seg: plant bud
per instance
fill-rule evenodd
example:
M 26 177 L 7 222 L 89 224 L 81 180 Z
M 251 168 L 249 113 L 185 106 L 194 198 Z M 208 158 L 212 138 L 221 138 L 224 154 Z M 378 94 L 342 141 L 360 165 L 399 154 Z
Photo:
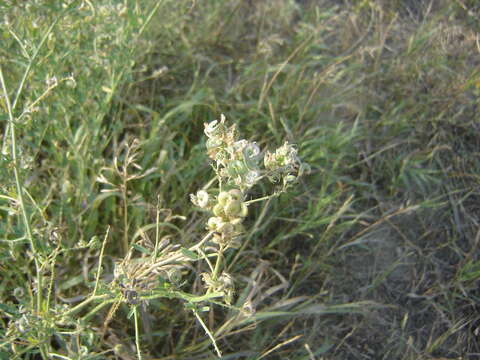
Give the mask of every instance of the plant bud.
M 287 175 L 284 180 L 284 182 L 287 183 L 285 184 L 294 182 L 298 179 L 293 175 Z
M 242 161 L 237 160 L 232 162 L 231 162 L 226 169 L 229 176 L 232 177 L 236 177 L 244 173 L 248 170 L 245 165 Z
M 225 206 L 227 202 L 230 198 L 230 194 L 227 192 L 222 192 L 218 195 L 218 199 L 217 200 L 220 205 Z
M 227 193 L 230 194 L 233 199 L 237 201 L 241 201 L 243 199 L 243 195 L 241 191 L 238 189 L 232 189 Z
M 237 223 L 233 224 L 233 227 L 235 234 L 239 235 L 240 234 L 244 233 L 245 230 L 243 225 L 240 223 Z
M 268 151 L 265 153 L 264 160 L 264 165 L 268 170 L 272 170 L 277 167 L 276 166 L 274 156 L 274 154 Z
M 208 229 L 213 231 L 217 231 L 223 223 L 223 221 L 221 218 L 217 217 L 210 217 L 207 223 L 207 227 Z
M 174 284 L 179 284 L 182 279 L 182 274 L 180 270 L 176 268 L 172 268 L 167 271 L 167 273 L 168 279 Z
M 13 296 L 19 301 L 24 297 L 25 293 L 24 289 L 20 287 L 16 287 L 13 292 Z
M 227 236 L 232 234 L 234 230 L 234 226 L 231 223 L 225 222 L 219 226 L 218 231 L 224 235 Z
M 202 208 L 206 208 L 208 204 L 209 198 L 209 196 L 207 192 L 203 190 L 201 190 L 197 192 L 196 201 L 197 199 L 197 205 Z
M 246 204 L 244 203 L 242 203 L 241 206 L 240 215 L 239 213 L 240 217 L 246 217 L 248 214 L 248 208 Z
M 239 201 L 238 200 L 236 201 L 232 199 L 233 200 L 228 201 L 225 207 L 224 208 L 225 215 L 228 217 L 237 217 L 239 216 L 241 211 L 241 207 L 242 203 Z
M 224 217 L 225 215 L 224 211 L 224 207 L 220 204 L 216 204 L 213 208 L 213 212 L 215 216 L 220 217 Z

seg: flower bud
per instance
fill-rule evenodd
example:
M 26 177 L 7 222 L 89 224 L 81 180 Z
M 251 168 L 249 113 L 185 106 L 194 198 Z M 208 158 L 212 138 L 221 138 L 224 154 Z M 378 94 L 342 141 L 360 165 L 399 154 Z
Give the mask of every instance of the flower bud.
M 287 175 L 284 179 L 284 183 L 286 184 L 288 183 L 292 183 L 296 181 L 298 179 L 293 175 Z
M 257 171 L 248 171 L 248 172 L 245 177 L 245 183 L 248 187 L 252 187 L 257 181 L 259 179 L 259 175 Z
M 233 223 L 233 229 L 235 234 L 239 235 L 243 233 L 244 233 L 245 230 L 243 225 L 239 222 L 235 223 L 231 222 L 232 225 Z
M 225 215 L 224 208 L 221 204 L 217 203 L 213 208 L 213 212 L 215 216 L 220 217 L 224 217 Z
M 209 196 L 207 192 L 203 190 L 199 190 L 196 195 L 191 194 L 190 197 L 193 204 L 202 208 L 206 208 L 208 205 L 209 200 Z
M 227 217 L 238 217 L 241 211 L 241 207 L 242 203 L 240 201 L 231 199 L 232 200 L 228 201 L 224 208 L 224 212 Z
M 218 230 L 221 226 L 223 224 L 223 220 L 219 217 L 211 217 L 207 222 L 207 228 L 212 231 L 218 231 Z
M 237 201 L 241 201 L 243 198 L 243 193 L 238 189 L 231 189 L 228 193 L 232 198 L 233 200 Z
M 222 233 L 222 235 L 227 236 L 232 235 L 234 231 L 234 227 L 231 223 L 225 222 L 221 224 L 218 229 L 218 232 Z
M 13 296 L 19 301 L 24 297 L 25 293 L 24 289 L 20 287 L 16 287 L 13 292 Z
M 218 196 L 217 200 L 220 205 L 224 206 L 230 198 L 230 196 L 229 192 L 221 192 Z
M 254 141 L 253 143 L 249 143 L 245 146 L 243 150 L 243 154 L 246 160 L 249 161 L 255 161 L 256 159 L 260 154 L 260 149 L 256 143 Z
M 174 284 L 178 284 L 180 283 L 182 279 L 182 275 L 181 271 L 177 268 L 172 268 L 167 271 L 167 273 L 168 279 Z
M 309 164 L 305 163 L 301 163 L 298 173 L 298 176 L 301 176 L 305 174 L 309 174 L 311 172 L 311 168 Z
M 248 208 L 246 204 L 244 203 L 241 204 L 241 209 L 239 214 L 241 218 L 242 217 L 246 217 L 248 214 Z
M 275 169 L 276 167 L 275 161 L 274 154 L 268 151 L 265 153 L 264 160 L 264 165 L 266 169 L 271 170 Z
M 209 196 L 207 192 L 202 190 L 201 190 L 197 192 L 197 196 L 198 204 L 200 207 L 205 208 L 208 204 Z
M 221 121 L 215 120 L 209 123 L 205 123 L 204 126 L 204 131 L 207 137 L 211 138 L 219 136 L 225 131 L 225 126 L 224 124 L 225 118 L 223 114 L 221 116 Z
M 247 172 L 248 170 L 244 163 L 242 161 L 236 160 L 230 163 L 226 169 L 228 176 L 233 177 L 233 178 L 238 176 Z

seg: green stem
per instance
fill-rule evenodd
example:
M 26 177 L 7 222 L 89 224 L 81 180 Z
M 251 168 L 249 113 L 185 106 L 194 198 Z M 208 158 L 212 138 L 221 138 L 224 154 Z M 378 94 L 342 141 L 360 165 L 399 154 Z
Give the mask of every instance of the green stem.
M 95 315 L 95 314 L 106 306 L 108 305 L 116 302 L 120 300 L 117 299 L 110 299 L 106 301 L 99 304 L 94 308 L 90 311 L 84 316 L 82 318 L 83 321 L 88 322 L 93 315 Z
M 201 318 L 197 311 L 198 310 L 192 309 L 193 312 L 195 316 L 210 339 L 212 343 L 219 358 L 223 357 L 222 356 L 220 349 L 218 347 L 214 337 L 212 333 L 208 328 L 204 322 Z
M 245 205 L 250 205 L 250 204 L 266 200 L 270 199 L 279 195 L 275 193 L 276 194 L 273 194 L 259 198 L 247 201 L 244 202 Z
M 222 264 L 223 254 L 224 249 L 223 245 L 220 245 L 220 247 L 217 256 L 214 270 L 212 275 L 212 279 L 214 282 L 217 278 Z
M 2 68 L 0 66 L 0 80 L 2 87 L 7 108 L 11 139 L 11 153 L 13 161 L 13 167 L 15 180 L 18 196 L 18 201 L 21 208 L 23 221 L 28 240 L 32 251 L 36 270 L 37 285 L 36 303 L 37 301 L 36 307 L 37 313 L 40 314 L 42 309 L 42 294 L 43 286 L 42 282 L 41 265 L 38 259 L 39 255 L 38 250 L 32 235 L 31 227 L 25 205 L 23 194 L 23 188 L 18 169 L 19 165 L 17 155 L 15 126 L 14 122 L 13 111 L 5 84 Z
M 99 261 L 96 278 L 94 290 L 92 296 L 95 296 L 97 291 L 100 277 L 102 268 L 102 266 L 104 251 L 107 240 L 109 233 L 110 227 L 108 227 L 102 245 L 100 253 Z
M 138 322 L 138 308 L 136 305 L 133 309 L 134 314 L 135 330 L 135 340 L 137 352 L 137 356 L 138 360 L 142 360 L 142 357 L 140 347 L 140 336 Z
M 9 112 L 13 113 L 15 109 L 21 94 L 23 91 L 26 80 L 34 64 L 35 60 L 48 37 L 61 17 L 60 15 L 50 26 L 42 38 L 39 44 L 35 50 L 24 72 L 14 98 L 13 103 Z M 13 123 L 9 122 L 5 128 L 4 139 L 7 138 L 9 130 L 13 129 Z M 5 151 L 5 141 L 2 150 L 2 152 Z M 7 99 L 6 92 L 5 94 Z
M 82 302 L 78 304 L 63 314 L 63 316 L 67 316 L 67 317 L 76 313 L 82 309 L 84 307 L 92 302 L 96 300 L 100 300 L 108 298 L 109 294 L 102 294 L 104 295 L 92 296 L 86 299 Z
M 51 297 L 52 291 L 53 293 L 53 288 L 55 276 L 55 268 L 56 258 L 59 254 L 58 247 L 55 251 L 52 261 L 51 269 L 50 282 L 48 289 L 46 303 L 46 311 L 48 312 L 50 308 Z
M 160 196 L 157 196 L 156 216 L 156 224 L 155 241 L 155 245 L 153 257 L 152 262 L 154 263 L 156 260 L 158 253 L 159 240 L 160 220 L 160 212 L 159 210 Z
M 123 193 L 123 209 L 124 215 L 123 213 L 124 227 L 123 246 L 123 250 L 125 256 L 128 252 L 128 246 L 129 248 L 128 239 L 128 214 L 127 193 L 127 182 L 126 178 L 127 174 L 124 174 Z

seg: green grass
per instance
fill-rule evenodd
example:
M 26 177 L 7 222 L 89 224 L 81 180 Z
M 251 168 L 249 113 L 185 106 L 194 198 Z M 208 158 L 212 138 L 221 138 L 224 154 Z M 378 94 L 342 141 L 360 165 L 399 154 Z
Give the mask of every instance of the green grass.
M 480 85 L 478 37 L 480 10 L 475 1 L 389 1 L 383 0 L 259 1 L 100 1 L 0 2 L 1 131 L 0 184 L 0 359 L 216 359 L 215 343 L 225 359 L 472 359 L 480 353 L 479 328 L 478 181 L 480 175 L 478 108 Z M 246 137 L 271 150 L 287 142 L 298 144 L 299 156 L 313 168 L 289 193 L 250 206 L 239 250 L 225 252 L 225 266 L 234 279 L 236 293 L 230 306 L 214 293 L 207 294 L 199 275 L 208 270 L 207 262 L 187 250 L 203 238 L 208 215 L 192 205 L 189 196 L 209 182 L 213 174 L 205 149 L 204 124 L 218 118 L 222 112 Z M 183 247 L 183 267 L 172 266 L 156 277 L 156 288 L 140 294 L 147 307 L 137 306 L 112 277 L 129 247 L 134 245 L 132 264 L 149 258 L 160 241 L 162 255 Z M 267 185 L 257 185 L 248 194 L 253 199 L 272 191 Z M 129 161 L 134 153 L 137 168 Z

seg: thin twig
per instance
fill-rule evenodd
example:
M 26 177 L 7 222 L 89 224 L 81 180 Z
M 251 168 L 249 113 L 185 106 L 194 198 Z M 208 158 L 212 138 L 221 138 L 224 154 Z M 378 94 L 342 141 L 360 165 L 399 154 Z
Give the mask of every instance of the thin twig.
M 219 358 L 222 357 L 221 351 L 220 350 L 217 345 L 215 340 L 212 334 L 195 309 L 192 310 L 197 319 L 200 323 L 203 329 L 204 329 L 208 336 L 210 338 L 215 349 Z
M 111 226 L 108 226 L 106 234 L 105 234 L 101 249 L 100 254 L 99 262 L 97 271 L 95 285 L 94 290 L 92 296 L 95 296 L 97 291 L 100 277 L 102 268 L 103 257 L 104 253 L 105 246 L 108 238 L 110 227 Z
M 140 338 L 138 322 L 138 306 L 134 306 L 133 311 L 134 315 L 135 329 L 135 341 L 136 345 L 137 355 L 138 360 L 142 360 L 141 350 L 140 349 Z

